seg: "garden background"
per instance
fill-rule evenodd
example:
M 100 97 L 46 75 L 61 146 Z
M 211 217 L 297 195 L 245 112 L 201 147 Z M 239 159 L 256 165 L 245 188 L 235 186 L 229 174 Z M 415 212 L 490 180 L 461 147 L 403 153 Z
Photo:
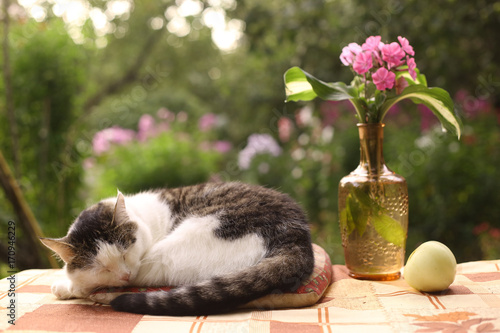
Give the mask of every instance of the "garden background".
M 309 103 L 285 103 L 283 73 L 292 66 L 299 66 L 324 81 L 350 81 L 353 75 L 338 59 L 343 47 L 352 41 L 361 44 L 370 35 L 381 35 L 384 42 L 396 41 L 398 36 L 405 36 L 414 48 L 417 67 L 426 75 L 429 86 L 439 86 L 449 91 L 465 126 L 461 140 L 442 132 L 436 118 L 426 109 L 402 103 L 387 114 L 385 135 L 385 159 L 390 168 L 407 178 L 410 200 L 408 254 L 423 241 L 438 240 L 451 247 L 459 262 L 500 257 L 500 45 L 497 34 L 500 29 L 500 1 L 440 0 L 436 1 L 358 0 L 166 0 L 160 1 L 2 0 L 2 79 L 0 85 L 0 150 L 44 235 L 60 238 L 82 208 L 105 197 L 116 195 L 117 188 L 126 193 L 157 187 L 186 185 L 212 180 L 238 180 L 261 184 L 284 191 L 301 203 L 309 215 L 314 241 L 327 249 L 334 263 L 344 263 L 338 225 L 337 188 L 340 179 L 355 168 L 360 159 L 355 114 L 350 104 L 316 101 Z M 29 237 L 9 190 L 0 191 L 0 277 L 7 275 L 9 252 L 7 221 L 16 221 L 15 258 L 16 270 L 48 266 L 47 254 Z

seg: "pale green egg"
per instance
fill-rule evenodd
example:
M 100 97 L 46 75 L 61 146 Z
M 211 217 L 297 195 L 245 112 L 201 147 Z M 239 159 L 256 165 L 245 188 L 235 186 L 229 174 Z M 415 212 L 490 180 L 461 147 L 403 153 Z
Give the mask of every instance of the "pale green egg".
M 419 246 L 410 256 L 407 261 L 404 271 L 404 277 L 407 283 L 412 287 L 420 291 L 429 292 L 435 292 L 447 289 L 454 282 L 456 271 L 456 260 L 451 250 L 445 245 L 436 241 L 428 241 Z

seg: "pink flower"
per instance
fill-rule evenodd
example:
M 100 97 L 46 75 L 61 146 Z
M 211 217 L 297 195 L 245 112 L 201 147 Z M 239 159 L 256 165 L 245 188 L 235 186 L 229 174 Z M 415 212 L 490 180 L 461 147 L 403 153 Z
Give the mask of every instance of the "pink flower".
M 392 89 L 395 83 L 395 79 L 396 75 L 392 72 L 388 71 L 386 68 L 382 67 L 383 68 L 379 68 L 372 76 L 372 79 L 378 90 Z
M 229 152 L 232 148 L 232 144 L 228 141 L 226 141 L 220 140 L 222 141 L 217 141 L 213 144 L 213 148 L 217 151 L 221 153 L 225 153 Z
M 324 127 L 333 125 L 340 115 L 341 113 L 339 109 L 341 102 L 335 101 L 327 101 L 323 103 L 322 103 L 320 107 L 320 111 L 322 120 L 322 126 Z
M 170 123 L 163 121 L 157 125 L 155 129 L 156 133 L 157 134 L 168 131 L 170 128 Z
M 350 43 L 348 46 L 344 47 L 340 56 L 340 59 L 345 66 L 349 66 L 352 65 L 355 56 L 361 52 L 362 52 L 362 48 L 356 43 Z
M 95 166 L 96 162 L 96 161 L 94 157 L 90 157 L 85 159 L 84 158 L 83 165 L 82 163 L 84 169 L 86 170 L 90 169 Z
M 396 80 L 396 87 L 395 85 L 396 90 L 396 94 L 401 94 L 404 89 L 409 86 L 409 85 L 406 79 L 402 76 Z
M 408 54 L 414 56 L 415 54 L 413 48 L 409 43 L 409 42 L 406 38 L 399 36 L 398 35 L 398 39 L 400 43 L 403 50 L 404 51 Z
M 268 153 L 273 156 L 278 156 L 281 154 L 282 150 L 278 143 L 274 139 L 271 135 L 267 134 L 253 134 L 249 136 L 247 145 L 244 149 L 239 152 L 238 159 L 238 165 L 241 170 L 246 170 L 250 168 L 253 158 L 257 155 L 261 154 Z
M 110 129 L 112 130 L 111 135 L 112 135 L 111 142 L 122 145 L 126 144 L 131 141 L 135 138 L 135 131 L 129 129 L 125 129 L 117 126 L 115 126 Z
M 490 226 L 488 222 L 482 222 L 482 223 L 478 225 L 473 228 L 473 233 L 476 235 L 478 235 L 486 231 L 490 228 Z
M 126 144 L 131 141 L 135 138 L 135 132 L 132 130 L 122 128 L 118 126 L 113 126 L 115 127 L 105 129 L 98 132 L 94 135 L 92 143 L 94 152 L 99 155 L 105 152 L 111 148 L 111 143 L 122 145 Z
M 295 117 L 295 121 L 298 127 L 304 127 L 308 125 L 311 125 L 313 120 L 313 111 L 311 107 L 305 106 L 296 112 Z
M 217 120 L 217 116 L 215 114 L 211 113 L 207 113 L 202 116 L 199 120 L 198 126 L 200 130 L 200 131 L 204 132 L 208 131 L 213 128 L 216 124 Z
M 167 120 L 168 121 L 174 121 L 175 119 L 175 113 L 174 113 L 170 111 L 166 108 L 160 108 L 157 112 L 157 114 L 158 118 Z
M 288 142 L 290 139 L 291 134 L 292 130 L 292 122 L 289 118 L 285 117 L 281 117 L 278 121 L 278 132 L 281 142 Z
M 418 107 L 416 108 L 420 111 L 421 117 L 421 122 L 420 126 L 421 132 L 424 132 L 428 130 L 433 127 L 437 120 L 437 119 L 432 112 L 428 107 L 422 104 L 420 104 L 416 106 Z
M 367 38 L 364 44 L 362 44 L 362 50 L 367 51 L 378 51 L 378 48 L 381 41 L 381 36 L 372 36 Z
M 400 114 L 402 111 L 401 107 L 399 106 L 401 105 L 395 104 L 389 109 L 387 114 L 391 114 L 393 116 Z
M 458 103 L 463 109 L 468 117 L 472 117 L 476 116 L 482 112 L 488 112 L 491 110 L 492 106 L 489 101 L 482 98 L 476 98 L 475 96 L 471 95 L 465 90 L 460 90 L 455 94 L 455 99 Z
M 406 58 L 408 60 L 406 60 L 408 67 L 408 71 L 413 80 L 415 80 L 417 76 L 417 74 L 415 70 L 416 68 L 416 64 L 414 58 L 410 58 L 408 55 Z
M 106 151 L 110 149 L 111 145 L 107 138 L 105 133 L 102 132 L 104 131 L 100 131 L 95 134 L 92 141 L 93 149 L 95 153 L 95 154 L 99 155 Z
M 372 54 L 372 55 L 378 63 L 382 66 L 382 61 L 380 51 L 380 47 L 385 44 L 381 42 L 381 36 L 372 36 L 367 38 L 365 43 L 362 45 L 362 49 Z
M 489 232 L 490 236 L 494 238 L 495 239 L 500 239 L 500 229 L 496 228 L 491 228 Z
M 358 73 L 359 74 L 363 74 L 369 71 L 373 66 L 373 62 L 371 52 L 362 52 L 357 55 L 353 66 L 354 71 Z
M 142 142 L 156 134 L 155 127 L 155 122 L 154 118 L 150 115 L 149 114 L 145 114 L 141 116 L 141 117 L 138 124 L 138 140 Z
M 382 56 L 383 60 L 387 62 L 389 64 L 389 68 L 401 65 L 403 63 L 401 60 L 405 55 L 405 53 L 398 43 L 394 42 L 393 43 L 384 45 L 381 50 L 382 52 Z

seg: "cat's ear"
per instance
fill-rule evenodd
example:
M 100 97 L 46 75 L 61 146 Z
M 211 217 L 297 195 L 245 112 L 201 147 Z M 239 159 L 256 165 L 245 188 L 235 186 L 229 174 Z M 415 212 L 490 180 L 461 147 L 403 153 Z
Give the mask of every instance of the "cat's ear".
M 42 243 L 57 254 L 65 263 L 69 263 L 75 256 L 74 248 L 71 244 L 67 243 L 65 238 L 54 239 L 50 238 L 41 238 L 40 239 Z
M 118 192 L 117 199 L 114 210 L 113 219 L 113 223 L 117 224 L 117 225 L 128 222 L 129 218 L 126 210 L 125 201 L 124 195 L 119 191 Z

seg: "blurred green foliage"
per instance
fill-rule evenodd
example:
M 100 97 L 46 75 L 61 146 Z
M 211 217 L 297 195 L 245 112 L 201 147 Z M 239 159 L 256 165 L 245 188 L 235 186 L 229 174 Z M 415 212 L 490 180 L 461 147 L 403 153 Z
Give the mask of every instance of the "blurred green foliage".
M 14 101 L 15 117 L 19 131 L 19 154 L 22 159 L 19 182 L 37 217 L 43 227 L 65 227 L 64 220 L 73 214 L 72 209 L 78 199 L 77 193 L 81 183 L 81 158 L 69 168 L 64 167 L 66 156 L 62 153 L 67 148 L 72 152 L 76 147 L 66 147 L 66 137 L 68 130 L 78 118 L 80 102 L 79 93 L 85 80 L 84 67 L 86 60 L 81 48 L 73 42 L 67 33 L 62 22 L 56 21 L 46 24 L 40 24 L 30 21 L 23 24 L 14 26 L 11 33 L 12 84 L 14 92 Z M 12 148 L 5 114 L 2 111 L 0 124 L 3 133 L 0 137 L 0 141 L 5 154 L 9 159 Z M 3 204 L 0 211 L 7 211 L 8 207 Z
M 122 193 L 135 193 L 146 190 L 167 187 L 176 187 L 195 184 L 207 181 L 220 167 L 223 157 L 221 153 L 211 147 L 202 132 L 197 132 L 192 135 L 183 130 L 181 125 L 150 138 L 144 142 L 135 140 L 125 145 L 117 146 L 91 160 L 91 165 L 87 171 L 87 177 L 91 179 L 89 183 L 89 204 L 107 197 L 115 196 L 118 188 Z
M 464 136 L 460 142 L 451 135 L 442 132 L 436 120 L 422 132 L 420 118 L 415 106 L 410 103 L 389 114 L 386 125 L 384 151 L 386 163 L 394 171 L 407 178 L 410 202 L 409 227 L 407 247 L 408 255 L 421 243 L 428 240 L 440 240 L 451 248 L 460 263 L 481 258 L 495 259 L 500 255 L 500 208 L 496 203 L 500 202 L 500 170 L 496 166 L 500 161 L 500 135 L 498 118 L 491 108 L 484 109 L 478 114 L 468 118 Z M 331 142 L 322 142 L 320 133 L 329 127 L 321 127 L 321 119 L 317 114 L 305 125 L 299 125 L 295 122 L 292 136 L 289 142 L 283 144 L 284 150 L 278 158 L 265 153 L 253 159 L 250 169 L 244 171 L 240 177 L 248 181 L 263 184 L 281 189 L 295 197 L 307 210 L 312 221 L 315 241 L 324 246 L 334 262 L 343 262 L 338 226 L 337 191 L 339 179 L 354 170 L 359 162 L 359 141 L 356 128 L 351 122 L 355 111 L 345 112 L 340 104 L 341 114 L 334 124 L 334 134 Z
M 350 81 L 353 74 L 338 61 L 342 48 L 351 42 L 362 43 L 368 36 L 381 34 L 384 41 L 395 40 L 400 35 L 406 37 L 415 49 L 417 66 L 426 75 L 429 85 L 443 87 L 454 97 L 461 89 L 469 93 L 465 99 L 456 98 L 456 105 L 464 119 L 465 133 L 461 141 L 442 133 L 421 129 L 421 124 L 428 120 L 416 109 L 405 105 L 387 116 L 385 151 L 387 165 L 407 178 L 410 192 L 410 225 L 408 252 L 424 241 L 431 239 L 443 241 L 454 251 L 459 261 L 499 257 L 499 232 L 498 192 L 500 177 L 498 169 L 500 64 L 500 48 L 496 35 L 500 27 L 500 2 L 455 0 L 428 2 L 413 0 L 400 1 L 322 0 L 265 1 L 261 0 L 222 1 L 201 2 L 202 8 L 223 10 L 226 24 L 235 19 L 244 22 L 243 36 L 235 50 L 223 51 L 214 46 L 212 28 L 203 24 L 203 11 L 184 17 L 191 29 L 182 36 L 166 28 L 170 22 L 165 13 L 176 12 L 183 1 L 135 1 L 129 13 L 111 18 L 109 32 L 97 32 L 90 18 L 80 31 L 55 15 L 50 1 L 40 3 L 46 10 L 46 17 L 38 23 L 23 14 L 12 15 L 10 41 L 16 119 L 20 128 L 21 186 L 45 233 L 54 236 L 62 235 L 77 214 L 89 201 L 116 194 L 116 188 L 127 192 L 166 185 L 173 186 L 213 179 L 231 180 L 236 179 L 268 185 L 289 193 L 301 203 L 309 214 L 315 241 L 327 248 L 336 264 L 343 261 L 337 222 L 337 185 L 340 178 L 355 168 L 359 160 L 359 144 L 353 111 L 345 105 L 332 105 L 317 101 L 306 105 L 311 111 L 307 122 L 295 120 L 305 104 L 284 103 L 283 73 L 295 64 L 325 81 Z M 144 142 L 134 141 L 97 155 L 93 149 L 94 134 L 113 126 L 135 129 L 142 115 L 155 113 L 162 107 L 188 115 L 185 127 L 175 126 Z M 278 156 L 256 155 L 249 169 L 238 168 L 238 156 L 252 133 L 265 133 L 275 138 L 283 152 Z M 3 97 L 0 101 L 0 144 L 5 157 L 13 156 Z M 208 132 L 201 131 L 197 123 L 201 115 L 213 113 L 225 120 Z M 234 149 L 224 154 L 208 150 L 203 142 L 230 141 Z M 293 129 L 288 140 L 280 139 L 278 122 L 284 118 L 289 119 Z M 0 216 L 2 220 L 15 219 L 9 204 L 0 192 Z M 471 114 L 471 106 L 487 102 L 490 109 Z M 105 11 L 109 2 L 90 1 L 89 6 Z M 94 166 L 85 170 L 82 164 L 93 159 Z M 161 23 L 160 30 L 153 29 L 153 19 Z

